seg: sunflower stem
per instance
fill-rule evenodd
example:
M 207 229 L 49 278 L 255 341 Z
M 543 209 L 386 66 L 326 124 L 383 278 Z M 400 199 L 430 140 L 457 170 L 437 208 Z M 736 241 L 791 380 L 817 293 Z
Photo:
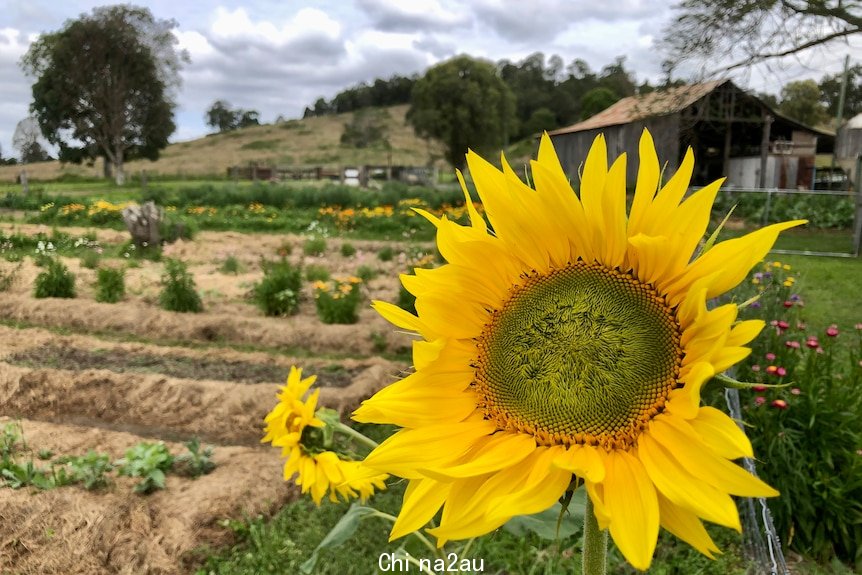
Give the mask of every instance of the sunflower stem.
M 596 519 L 594 507 L 591 498 L 587 495 L 584 517 L 584 529 L 582 562 L 583 568 L 582 575 L 606 575 L 607 567 L 607 549 L 608 535 L 606 530 L 601 530 Z
M 335 426 L 336 431 L 340 432 L 348 436 L 371 449 L 375 449 L 379 444 L 366 436 L 343 423 L 339 421 Z

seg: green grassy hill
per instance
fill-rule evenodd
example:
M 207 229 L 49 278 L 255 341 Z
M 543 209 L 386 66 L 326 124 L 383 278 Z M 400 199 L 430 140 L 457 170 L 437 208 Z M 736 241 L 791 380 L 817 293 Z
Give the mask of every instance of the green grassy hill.
M 380 144 L 364 148 L 342 145 L 340 141 L 345 125 L 352 121 L 353 113 L 288 121 L 283 123 L 258 126 L 221 134 L 213 134 L 196 140 L 168 145 L 157 162 L 143 160 L 126 163 L 127 175 L 137 174 L 144 170 L 151 176 L 200 177 L 225 177 L 227 168 L 236 165 L 247 165 L 253 162 L 263 165 L 292 166 L 319 166 L 332 168 L 365 164 L 380 165 L 426 165 L 431 161 L 445 170 L 440 143 L 419 139 L 405 120 L 408 105 L 373 110 L 380 117 L 390 144 L 391 151 Z M 67 164 L 63 166 L 57 161 L 27 165 L 27 171 L 31 180 L 54 180 L 68 174 L 90 177 L 101 177 L 101 162 L 91 167 Z M 1 166 L 0 181 L 12 182 L 21 170 L 21 166 Z

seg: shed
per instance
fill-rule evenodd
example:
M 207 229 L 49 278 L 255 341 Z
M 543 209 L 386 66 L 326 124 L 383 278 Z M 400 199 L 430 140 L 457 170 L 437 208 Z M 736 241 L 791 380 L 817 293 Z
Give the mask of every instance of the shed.
M 702 185 L 726 175 L 730 186 L 753 187 L 810 188 L 815 154 L 830 151 L 835 140 L 832 134 L 800 123 L 777 112 L 758 98 L 740 89 L 727 79 L 667 89 L 622 99 L 598 114 L 576 124 L 549 133 L 565 170 L 574 180 L 596 135 L 604 132 L 610 161 L 625 151 L 627 155 L 627 181 L 635 182 L 638 166 L 638 142 L 644 128 L 650 129 L 660 161 L 667 162 L 666 178 L 677 169 L 687 147 L 693 147 L 696 162 L 692 185 Z
M 862 155 L 862 114 L 858 114 L 843 124 L 839 129 L 836 137 L 835 150 L 835 155 L 838 165 L 842 167 L 849 175 L 851 180 L 856 181 L 856 176 L 855 172 L 857 157 Z

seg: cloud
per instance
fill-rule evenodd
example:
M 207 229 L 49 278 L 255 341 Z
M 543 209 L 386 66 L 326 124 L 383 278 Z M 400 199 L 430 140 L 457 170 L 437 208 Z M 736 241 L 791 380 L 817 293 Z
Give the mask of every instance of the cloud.
M 516 3 L 503 0 L 477 0 L 472 6 L 478 20 L 502 38 L 512 42 L 523 43 L 538 41 L 548 42 L 564 31 L 574 29 L 587 29 L 597 23 L 604 23 L 608 24 L 651 17 L 668 10 L 666 4 L 657 0 L 621 0 L 617 2 L 573 2 L 569 0 L 535 0 L 531 2 Z M 616 43 L 620 36 L 610 35 L 605 38 L 605 43 Z
M 0 141 L 3 157 L 7 157 L 18 154 L 11 147 L 11 142 L 16 124 L 29 114 L 29 105 L 32 97 L 30 89 L 32 79 L 26 77 L 20 68 L 18 62 L 27 50 L 32 38 L 28 37 L 22 32 L 13 28 L 1 28 L 0 33 Z
M 358 0 L 357 4 L 371 20 L 373 26 L 378 30 L 390 32 L 412 32 L 436 30 L 443 31 L 468 26 L 471 21 L 469 15 L 460 12 L 458 8 L 446 9 L 436 0 L 413 0 L 409 3 L 397 0 Z

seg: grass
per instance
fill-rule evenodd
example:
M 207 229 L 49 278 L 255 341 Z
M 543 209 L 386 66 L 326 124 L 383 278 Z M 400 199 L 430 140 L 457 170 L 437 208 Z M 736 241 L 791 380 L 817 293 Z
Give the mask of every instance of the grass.
M 163 150 L 158 161 L 139 160 L 126 163 L 126 176 L 138 178 L 145 169 L 151 182 L 169 175 L 182 178 L 226 177 L 227 168 L 234 165 L 281 163 L 287 155 L 293 165 L 325 165 L 332 168 L 365 164 L 385 166 L 390 158 L 393 165 L 425 166 L 431 158 L 442 158 L 442 148 L 438 143 L 426 141 L 416 136 L 411 126 L 404 121 L 408 105 L 389 107 L 384 119 L 391 150 L 380 147 L 352 148 L 342 146 L 340 140 L 345 124 L 351 120 L 352 113 L 295 120 L 290 130 L 274 125 L 256 126 L 223 134 L 213 134 L 193 141 L 172 144 Z M 94 181 L 102 175 L 102 163 L 98 162 L 93 166 L 67 164 L 63 167 L 58 161 L 29 164 L 27 170 L 32 184 L 31 189 L 43 185 L 55 192 L 54 184 L 43 184 L 39 181 L 55 180 L 60 177 L 80 180 L 72 187 L 79 190 L 82 185 L 89 186 L 90 192 L 112 187 L 111 183 Z M 13 183 L 22 166 L 0 166 L 0 182 Z M 132 182 L 126 187 L 139 187 L 138 182 Z M 14 185 L 17 192 L 21 186 Z M 80 182 L 87 178 L 91 182 Z
M 846 329 L 852 329 L 855 324 L 862 323 L 862 311 L 859 288 L 862 284 L 862 261 L 858 258 L 836 258 L 778 254 L 773 254 L 771 258 L 791 265 L 794 271 L 799 273 L 799 280 L 796 287 L 803 296 L 806 304 L 802 317 L 815 330 L 821 333 L 833 322 Z

